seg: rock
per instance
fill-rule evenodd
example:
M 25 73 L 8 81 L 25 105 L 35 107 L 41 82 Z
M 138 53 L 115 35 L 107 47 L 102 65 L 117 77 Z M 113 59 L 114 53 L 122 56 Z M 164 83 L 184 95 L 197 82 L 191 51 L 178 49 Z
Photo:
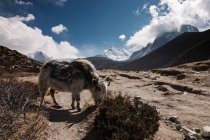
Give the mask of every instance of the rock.
M 176 128 L 177 131 L 179 131 L 183 128 L 182 127 L 181 125 L 177 125 Z
M 185 90 L 183 93 L 183 95 L 187 95 L 188 94 Z
M 139 96 L 135 96 L 134 99 L 136 101 L 141 100 L 141 97 Z
M 184 140 L 197 140 L 197 138 L 191 135 L 185 135 L 185 136 Z
M 167 120 L 167 118 L 166 117 L 162 117 L 163 120 Z
M 78 132 L 81 133 L 85 133 L 85 130 L 83 129 L 78 129 Z
M 180 124 L 180 121 L 177 120 L 175 123 L 178 124 Z
M 178 74 L 176 78 L 178 80 L 182 80 L 186 78 L 186 75 L 184 74 Z
M 134 99 L 134 103 L 135 107 L 137 107 L 142 104 L 141 100 L 140 102 L 141 98 L 140 96 L 135 96 Z
M 173 116 L 169 118 L 170 121 L 174 123 L 176 123 L 178 121 L 178 117 L 177 116 Z
M 195 128 L 194 130 L 195 132 L 200 133 L 201 131 L 201 129 L 199 128 Z
M 194 131 L 186 127 L 187 126 L 182 126 L 182 129 L 185 134 L 195 135 L 198 134 Z
M 207 71 L 209 69 L 209 65 L 207 64 L 198 64 L 200 65 L 196 65 L 192 67 L 193 70 L 198 71 Z
M 202 128 L 201 135 L 204 137 L 210 138 L 210 126 L 206 126 Z
M 193 81 L 199 81 L 201 79 L 197 78 Z

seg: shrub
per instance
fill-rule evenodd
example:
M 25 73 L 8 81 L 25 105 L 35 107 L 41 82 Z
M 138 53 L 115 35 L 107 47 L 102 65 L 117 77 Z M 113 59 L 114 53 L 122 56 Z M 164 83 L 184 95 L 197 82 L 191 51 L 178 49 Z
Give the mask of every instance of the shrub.
M 103 102 L 99 107 L 98 114 L 97 114 L 94 122 L 94 126 L 93 128 L 97 135 L 102 135 L 104 139 L 117 139 L 115 140 L 124 139 L 143 139 L 152 137 L 158 130 L 159 126 L 159 119 L 160 121 L 159 115 L 155 107 L 143 102 L 139 101 L 135 101 L 134 104 L 132 102 L 130 98 L 131 97 L 118 95 L 115 97 L 109 97 L 105 98 Z
M 37 116 L 37 109 L 34 103 L 35 103 L 38 93 L 37 87 L 34 83 L 30 82 L 20 82 L 15 79 L 11 78 L 9 79 L 0 79 L 0 137 L 3 139 L 38 139 L 42 138 L 42 137 L 44 133 L 44 129 L 46 128 L 46 124 L 43 117 L 41 116 Z

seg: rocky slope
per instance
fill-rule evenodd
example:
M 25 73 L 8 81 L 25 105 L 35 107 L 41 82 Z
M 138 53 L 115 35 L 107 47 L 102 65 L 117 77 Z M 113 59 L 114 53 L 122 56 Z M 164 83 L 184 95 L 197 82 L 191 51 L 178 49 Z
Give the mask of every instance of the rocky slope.
M 39 71 L 39 67 L 43 64 L 42 63 L 29 58 L 26 56 L 20 53 L 15 50 L 11 50 L 5 47 L 1 46 L 0 47 L 0 68 L 2 69 L 13 70 L 11 69 L 26 71 L 37 71 L 35 72 Z
M 189 25 L 182 25 L 179 31 L 178 29 L 170 32 L 166 32 L 162 34 L 157 37 L 156 38 L 153 42 L 154 43 L 148 43 L 147 46 L 138 51 L 135 52 L 130 56 L 129 61 L 135 60 L 144 56 L 150 53 L 156 49 L 160 47 L 176 37 L 182 34 L 182 33 L 189 32 L 199 32 L 199 31 L 196 27 Z
M 210 35 L 210 30 L 206 30 L 208 31 L 200 32 L 184 33 L 181 35 L 170 41 L 161 47 L 157 49 L 149 54 L 139 59 L 133 61 L 129 63 L 127 63 L 125 69 L 134 70 L 147 70 L 156 68 L 173 66 L 191 62 L 198 61 L 206 60 L 210 58 L 210 39 L 209 41 Z

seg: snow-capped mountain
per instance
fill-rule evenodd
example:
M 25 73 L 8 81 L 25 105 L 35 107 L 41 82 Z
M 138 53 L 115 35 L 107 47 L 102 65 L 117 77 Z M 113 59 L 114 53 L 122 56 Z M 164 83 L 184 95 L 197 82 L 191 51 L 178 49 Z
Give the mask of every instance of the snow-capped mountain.
M 44 63 L 49 61 L 53 59 L 52 58 L 47 56 L 46 54 L 40 51 L 36 51 L 33 53 L 28 54 L 28 57 L 32 59 L 36 60 L 40 62 L 43 62 Z
M 169 41 L 175 38 L 185 32 L 199 32 L 199 31 L 196 27 L 189 25 L 182 25 L 180 28 L 170 32 L 166 32 L 162 34 L 157 37 L 156 38 L 153 43 L 148 43 L 145 47 L 138 51 L 134 52 L 129 51 L 125 48 L 117 48 L 113 47 L 104 51 L 104 56 L 113 60 L 122 61 L 128 60 L 129 61 L 135 60 L 148 54 L 156 49 L 160 47 Z
M 117 48 L 113 47 L 104 51 L 104 56 L 113 60 L 119 61 L 123 61 L 128 59 L 130 56 L 131 54 L 132 53 L 123 48 L 121 49 L 122 48 Z
M 196 27 L 189 25 L 182 25 L 179 31 L 177 28 L 177 30 L 170 32 L 166 32 L 162 34 L 157 37 L 156 38 L 153 43 L 148 43 L 147 46 L 138 51 L 135 52 L 130 56 L 129 61 L 135 60 L 148 54 L 158 48 L 165 44 L 169 41 L 175 38 L 185 32 L 199 32 L 199 31 Z

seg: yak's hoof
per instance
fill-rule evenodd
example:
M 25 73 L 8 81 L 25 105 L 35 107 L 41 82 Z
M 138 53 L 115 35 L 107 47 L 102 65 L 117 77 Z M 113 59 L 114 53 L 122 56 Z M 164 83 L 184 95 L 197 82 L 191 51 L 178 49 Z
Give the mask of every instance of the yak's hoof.
M 81 110 L 80 106 L 79 108 L 76 109 L 80 112 Z
M 62 106 L 58 105 L 54 105 L 51 107 L 58 109 L 62 108 Z
M 59 106 L 59 103 L 57 102 L 54 103 L 55 106 Z
M 75 106 L 72 105 L 72 107 L 71 105 L 72 109 L 75 109 Z

